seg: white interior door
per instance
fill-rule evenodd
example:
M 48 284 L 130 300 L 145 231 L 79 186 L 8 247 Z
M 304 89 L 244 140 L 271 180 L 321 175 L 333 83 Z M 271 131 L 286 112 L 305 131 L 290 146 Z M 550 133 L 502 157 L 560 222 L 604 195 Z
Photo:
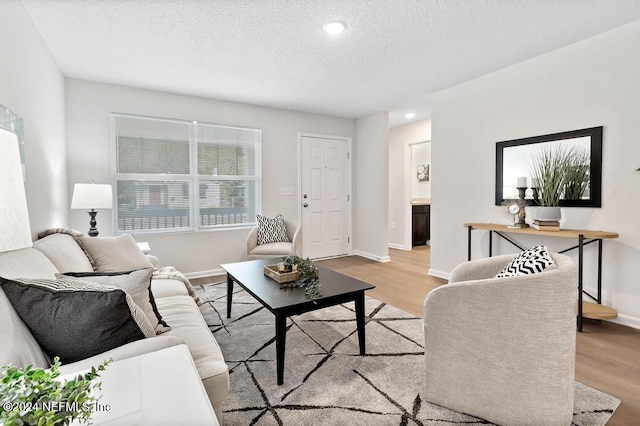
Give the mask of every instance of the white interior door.
M 348 254 L 350 242 L 350 152 L 350 139 L 308 136 L 302 135 L 300 139 L 301 171 L 301 188 L 302 248 L 303 256 L 314 259 Z

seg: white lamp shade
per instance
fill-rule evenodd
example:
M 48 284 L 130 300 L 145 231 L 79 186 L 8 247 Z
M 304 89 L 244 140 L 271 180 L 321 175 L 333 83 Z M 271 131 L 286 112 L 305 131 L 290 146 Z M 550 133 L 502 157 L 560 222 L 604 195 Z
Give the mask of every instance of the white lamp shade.
M 32 246 L 31 234 L 22 169 L 17 138 L 16 134 L 0 128 L 0 252 L 15 250 Z
M 86 184 L 76 183 L 74 188 L 71 206 L 71 209 L 112 209 L 112 187 L 108 184 Z

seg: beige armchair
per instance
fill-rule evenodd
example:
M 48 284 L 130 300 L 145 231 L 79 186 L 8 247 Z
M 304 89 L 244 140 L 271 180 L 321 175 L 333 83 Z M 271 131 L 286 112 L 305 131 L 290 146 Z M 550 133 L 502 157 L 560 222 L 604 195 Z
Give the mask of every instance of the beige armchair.
M 302 233 L 300 224 L 296 221 L 289 219 L 284 219 L 287 236 L 290 242 L 280 242 L 258 245 L 258 225 L 254 226 L 247 236 L 247 256 L 248 260 L 271 258 L 280 258 L 286 256 L 301 255 Z
M 575 264 L 568 256 L 552 253 L 557 268 L 536 274 L 505 278 L 493 278 L 515 255 L 500 256 L 463 263 L 453 270 L 448 284 L 435 289 L 427 295 L 424 305 L 424 324 L 426 371 L 426 399 L 430 402 L 502 425 L 571 425 L 573 412 L 576 328 L 576 305 L 577 273 Z

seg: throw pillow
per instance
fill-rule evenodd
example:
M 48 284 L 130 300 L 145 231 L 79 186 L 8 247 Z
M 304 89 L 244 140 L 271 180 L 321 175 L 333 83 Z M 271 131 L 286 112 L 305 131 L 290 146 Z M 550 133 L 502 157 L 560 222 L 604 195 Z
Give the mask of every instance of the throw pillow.
M 0 278 L 0 284 L 17 313 L 30 330 L 38 343 L 51 357 L 59 356 L 62 363 L 75 362 L 104 352 L 125 344 L 148 337 L 156 336 L 153 327 L 142 311 L 125 291 L 115 287 L 82 281 L 70 280 L 28 279 L 10 279 Z
M 494 277 L 498 278 L 525 275 L 538 273 L 548 269 L 552 269 L 557 266 L 548 251 L 546 246 L 538 245 L 540 246 L 535 246 L 522 252 L 508 264 Z
M 93 267 L 89 259 L 77 241 L 71 235 L 60 233 L 55 233 L 34 241 L 33 247 L 48 257 L 59 271 L 93 271 Z
M 258 238 L 258 245 L 266 244 L 276 242 L 289 242 L 286 232 L 286 226 L 282 215 L 279 214 L 273 218 L 271 218 L 266 216 L 256 215 L 258 223 L 258 230 L 257 234 Z
M 90 256 L 93 261 L 94 267 L 96 271 L 105 272 L 129 271 L 153 267 L 150 261 L 140 250 L 131 234 L 121 234 L 123 235 L 112 237 L 81 237 L 80 241 L 84 249 Z
M 81 278 L 94 283 L 112 286 L 122 289 L 130 295 L 135 303 L 141 308 L 158 334 L 171 330 L 170 328 L 162 318 L 157 308 L 154 296 L 151 290 L 151 279 L 153 272 L 153 268 L 147 268 L 135 271 L 119 272 L 68 272 L 61 274 L 56 274 L 56 278 L 61 279 L 69 278 L 74 279 Z

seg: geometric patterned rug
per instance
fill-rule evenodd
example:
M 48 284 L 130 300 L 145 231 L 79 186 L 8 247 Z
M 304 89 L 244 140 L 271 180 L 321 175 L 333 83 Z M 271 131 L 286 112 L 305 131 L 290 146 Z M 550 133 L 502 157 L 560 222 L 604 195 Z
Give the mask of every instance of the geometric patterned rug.
M 423 399 L 424 367 L 424 340 L 421 327 L 421 319 L 370 297 L 366 297 L 366 357 L 359 354 L 353 303 L 331 307 L 289 318 L 287 324 L 284 385 L 276 385 L 274 316 L 236 284 L 231 319 L 226 319 L 226 282 L 194 287 L 198 295 L 205 302 L 201 307 L 201 312 L 220 346 L 230 372 L 230 394 L 222 405 L 223 421 L 225 425 L 413 425 L 492 424 L 486 421 L 427 402 Z M 576 382 L 576 391 L 573 425 L 604 425 L 621 402 L 616 398 Z

